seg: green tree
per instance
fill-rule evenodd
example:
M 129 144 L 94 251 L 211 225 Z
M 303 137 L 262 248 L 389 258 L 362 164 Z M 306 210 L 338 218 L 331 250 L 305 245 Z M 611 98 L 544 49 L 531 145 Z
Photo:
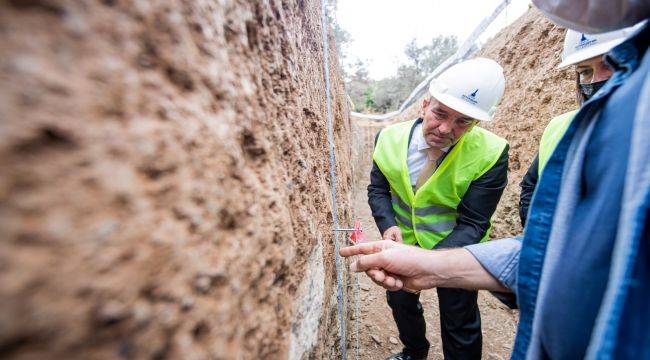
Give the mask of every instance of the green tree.
M 376 81 L 369 79 L 365 62 L 358 61 L 346 71 L 346 80 L 349 94 L 355 106 L 355 111 L 376 112 L 385 112 L 395 110 L 408 96 L 415 87 L 440 64 L 457 50 L 458 44 L 457 38 L 453 36 L 436 36 L 428 43 L 421 46 L 413 39 L 404 47 L 404 53 L 408 59 L 407 63 L 400 65 L 395 75 Z
M 423 71 L 425 76 L 431 73 L 439 65 L 457 51 L 458 47 L 458 39 L 454 36 L 440 36 L 433 38 L 429 44 L 423 47 L 423 56 L 420 67 Z
M 376 83 L 374 100 L 375 106 L 374 110 L 383 112 L 396 110 L 418 84 L 426 78 L 435 68 L 456 51 L 458 45 L 456 37 L 452 36 L 439 36 L 432 39 L 429 43 L 422 46 L 418 45 L 414 38 L 405 46 L 404 52 L 409 62 L 398 67 L 397 75 L 380 80 Z
M 374 95 L 374 89 L 370 86 L 369 85 L 364 92 L 365 101 L 364 102 L 365 109 L 371 109 L 375 108 Z
M 374 101 L 374 96 L 373 81 L 369 78 L 367 66 L 363 61 L 357 60 L 346 73 L 346 83 L 348 94 L 354 105 L 354 110 L 359 112 L 370 111 L 375 108 Z

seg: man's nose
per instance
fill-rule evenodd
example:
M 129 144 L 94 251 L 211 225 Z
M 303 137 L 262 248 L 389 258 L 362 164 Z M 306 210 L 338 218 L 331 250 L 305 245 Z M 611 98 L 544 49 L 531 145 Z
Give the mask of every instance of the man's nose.
M 448 134 L 452 131 L 452 127 L 450 123 L 451 122 L 446 121 L 444 122 L 442 122 L 438 127 L 438 132 L 442 134 Z

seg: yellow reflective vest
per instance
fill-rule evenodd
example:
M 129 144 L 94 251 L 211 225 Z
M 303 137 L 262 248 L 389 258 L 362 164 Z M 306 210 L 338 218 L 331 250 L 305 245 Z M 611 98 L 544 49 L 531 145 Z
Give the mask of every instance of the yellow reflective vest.
M 392 197 L 392 205 L 397 223 L 401 230 L 404 243 L 417 244 L 422 248 L 431 249 L 452 232 L 458 219 L 457 207 L 472 182 L 491 169 L 501 156 L 507 144 L 505 139 L 476 126 L 462 137 L 447 155 L 430 178 L 415 193 L 411 184 L 407 162 L 410 132 L 416 120 L 391 125 L 382 130 L 378 138 L 373 155 L 373 159 L 390 184 Z M 482 240 L 487 240 L 489 234 L 488 230 Z
M 563 114 L 552 119 L 545 129 L 540 141 L 538 156 L 538 176 L 541 176 L 543 170 L 559 141 L 560 141 L 578 110 L 577 109 Z

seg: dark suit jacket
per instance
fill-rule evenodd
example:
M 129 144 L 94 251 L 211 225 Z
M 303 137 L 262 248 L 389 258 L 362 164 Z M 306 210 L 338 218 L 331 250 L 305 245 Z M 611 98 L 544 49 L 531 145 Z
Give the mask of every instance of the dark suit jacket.
M 538 181 L 538 169 L 539 165 L 538 154 L 534 159 L 531 165 L 524 176 L 520 184 L 521 190 L 520 196 L 519 211 L 521 222 L 524 227 L 526 222 L 528 210 Z

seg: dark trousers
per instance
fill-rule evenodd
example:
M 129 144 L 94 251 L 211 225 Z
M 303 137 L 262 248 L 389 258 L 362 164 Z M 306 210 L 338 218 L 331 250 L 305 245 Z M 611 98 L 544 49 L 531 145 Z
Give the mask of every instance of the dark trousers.
M 476 359 L 480 360 L 482 351 L 482 340 L 480 316 L 477 301 L 478 292 L 459 289 L 437 288 L 440 313 L 441 335 L 445 360 L 457 359 L 468 360 Z M 403 291 L 392 292 L 387 290 L 387 300 L 398 328 L 400 339 L 404 345 L 403 352 L 417 358 L 426 358 L 430 345 L 426 337 L 426 325 L 423 308 L 419 300 L 419 295 Z

